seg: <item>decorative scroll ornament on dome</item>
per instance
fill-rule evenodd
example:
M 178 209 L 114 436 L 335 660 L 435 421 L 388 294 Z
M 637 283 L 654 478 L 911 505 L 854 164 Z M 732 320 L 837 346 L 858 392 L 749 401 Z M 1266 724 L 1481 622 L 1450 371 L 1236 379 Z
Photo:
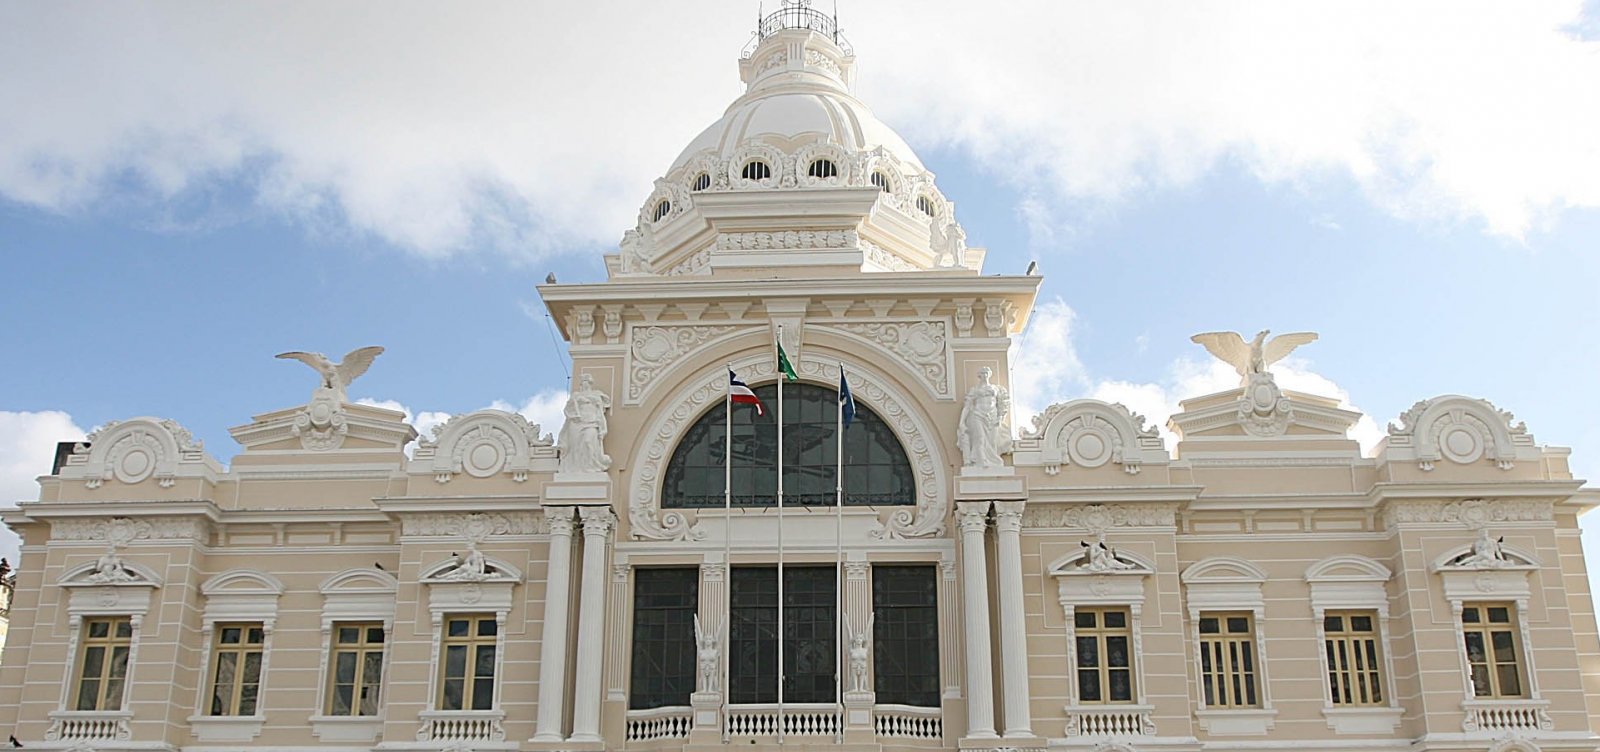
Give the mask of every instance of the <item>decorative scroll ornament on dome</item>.
M 1537 458 L 1537 449 L 1525 423 L 1517 421 L 1512 413 L 1500 409 L 1486 400 L 1454 395 L 1447 395 L 1417 402 L 1400 417 L 1401 424 L 1389 423 L 1383 453 L 1398 459 L 1414 459 L 1423 471 L 1432 471 L 1439 460 L 1447 460 L 1454 464 L 1465 465 L 1488 459 L 1503 471 L 1511 469 L 1521 453 L 1526 452 L 1526 460 Z
M 292 428 L 293 434 L 300 438 L 303 448 L 315 451 L 333 450 L 341 446 L 349 427 L 342 405 L 348 402 L 347 389 L 350 383 L 368 370 L 375 358 L 385 350 L 381 347 L 369 346 L 350 351 L 337 365 L 321 353 L 298 351 L 279 353 L 276 358 L 298 360 L 316 370 L 321 377 L 321 383 L 313 392 L 310 402 L 295 418 Z

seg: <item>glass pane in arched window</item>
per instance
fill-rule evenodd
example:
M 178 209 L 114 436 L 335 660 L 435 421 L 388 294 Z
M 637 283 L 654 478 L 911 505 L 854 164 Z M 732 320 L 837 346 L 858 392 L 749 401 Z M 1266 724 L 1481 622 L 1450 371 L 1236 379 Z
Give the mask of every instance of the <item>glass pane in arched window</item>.
M 837 442 L 837 391 L 826 387 L 797 383 L 784 387 L 784 489 L 786 506 L 829 506 L 834 504 Z M 844 504 L 853 506 L 914 505 L 916 484 L 907 456 L 893 432 L 871 409 L 858 402 L 855 422 L 844 431 Z M 725 409 L 721 402 L 705 413 L 685 434 L 667 467 L 661 503 L 664 508 L 700 508 L 724 505 Z M 757 416 L 753 406 L 735 405 L 732 426 L 732 505 L 746 508 L 776 505 L 777 388 L 771 384 L 753 388 L 768 410 L 766 416 Z

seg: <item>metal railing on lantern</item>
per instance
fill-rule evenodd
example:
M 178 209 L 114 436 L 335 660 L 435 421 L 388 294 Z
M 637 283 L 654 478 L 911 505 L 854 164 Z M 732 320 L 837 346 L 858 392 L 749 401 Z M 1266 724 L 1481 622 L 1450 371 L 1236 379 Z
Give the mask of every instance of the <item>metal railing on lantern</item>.
M 850 45 L 840 32 L 837 21 L 837 8 L 832 16 L 811 8 L 812 0 L 783 0 L 779 8 L 760 17 L 756 37 L 743 53 L 744 58 L 752 54 L 761 41 L 781 31 L 795 29 L 809 30 L 828 38 L 847 53 L 852 53 Z

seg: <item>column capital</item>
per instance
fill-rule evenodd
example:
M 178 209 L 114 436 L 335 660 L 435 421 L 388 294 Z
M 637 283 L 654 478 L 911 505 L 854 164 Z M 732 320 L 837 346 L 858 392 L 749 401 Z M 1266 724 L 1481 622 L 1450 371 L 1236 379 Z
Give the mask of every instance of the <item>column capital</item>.
M 726 571 L 726 564 L 722 562 L 702 562 L 700 566 L 701 575 L 703 580 L 711 582 L 719 582 L 724 580 Z
M 1010 533 L 1019 533 L 1022 526 L 1022 518 L 1025 502 L 1021 501 L 996 501 L 994 504 L 997 529 L 1001 532 Z
M 865 561 L 845 561 L 844 566 L 848 580 L 866 580 L 870 569 L 869 562 Z
M 987 526 L 987 518 L 991 502 L 987 501 L 979 502 L 956 502 L 956 514 L 963 533 L 982 533 Z
M 574 529 L 574 518 L 575 508 L 570 506 L 544 507 L 544 513 L 552 536 L 559 536 L 570 537 Z
M 578 509 L 585 537 L 603 537 L 609 535 L 617 520 L 609 507 L 585 506 Z

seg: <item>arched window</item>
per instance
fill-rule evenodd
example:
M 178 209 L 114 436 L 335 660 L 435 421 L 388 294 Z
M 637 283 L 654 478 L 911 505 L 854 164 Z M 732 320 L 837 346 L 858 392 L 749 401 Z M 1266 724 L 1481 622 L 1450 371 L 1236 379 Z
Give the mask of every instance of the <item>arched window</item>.
M 871 177 L 871 183 L 875 186 L 879 188 L 881 192 L 888 193 L 892 191 L 891 185 L 889 179 L 886 174 L 881 171 L 874 171 Z
M 711 178 L 709 174 L 705 173 L 700 173 L 695 179 L 692 185 L 692 191 L 703 191 L 709 188 L 711 184 Z
M 829 388 L 802 383 L 784 385 L 785 506 L 832 506 L 835 502 L 837 391 Z M 915 504 L 915 478 L 906 454 L 890 427 L 869 408 L 858 402 L 855 420 L 845 431 L 844 492 L 847 506 L 908 505 Z M 714 508 L 724 505 L 725 404 L 718 403 L 687 430 L 668 464 L 660 504 L 666 508 Z M 776 384 L 753 388 L 767 409 L 767 415 L 758 417 L 753 407 L 735 406 L 732 425 L 732 452 L 733 505 L 743 507 L 775 506 L 776 502 L 777 405 Z
M 937 208 L 932 199 L 925 195 L 917 196 L 916 203 L 917 208 L 929 217 L 936 217 L 938 214 Z
M 827 159 L 818 159 L 811 162 L 808 168 L 808 176 L 816 178 L 831 178 L 838 176 L 838 169 L 836 163 Z
M 671 209 L 670 201 L 666 200 L 661 200 L 656 206 L 653 213 L 653 221 L 659 221 L 665 217 L 670 213 Z
M 744 179 L 751 180 L 763 180 L 771 177 L 771 171 L 770 167 L 766 162 L 758 160 L 752 160 L 744 165 L 742 169 L 741 175 Z

